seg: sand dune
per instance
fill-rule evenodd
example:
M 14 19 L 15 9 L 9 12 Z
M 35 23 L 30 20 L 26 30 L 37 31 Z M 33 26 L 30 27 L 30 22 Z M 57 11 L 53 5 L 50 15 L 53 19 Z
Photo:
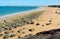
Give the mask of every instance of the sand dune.
M 21 14 L 17 14 L 10 16 L 7 17 L 7 16 L 2 19 L 1 17 L 0 20 L 1 18 L 0 23 L 0 35 L 3 34 L 0 38 L 1 39 L 5 38 L 4 39 L 6 38 L 11 39 L 16 39 L 26 37 L 28 35 L 34 35 L 39 32 L 49 31 L 52 30 L 56 29 L 60 29 L 60 21 L 59 23 L 60 19 L 60 8 L 46 7 L 45 7 L 43 8 L 41 9 L 43 10 L 39 9 L 34 10 L 26 12 L 25 12 Z M 6 34 L 6 32 L 7 32 L 7 33 Z

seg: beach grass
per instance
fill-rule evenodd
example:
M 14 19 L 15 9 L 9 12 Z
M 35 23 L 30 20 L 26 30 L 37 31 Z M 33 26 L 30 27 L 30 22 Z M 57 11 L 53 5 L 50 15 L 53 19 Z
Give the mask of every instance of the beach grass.
M 0 27 L 2 27 L 6 30 L 14 29 L 15 28 L 20 26 L 20 27 L 26 24 L 27 24 L 28 21 L 33 21 L 31 20 L 37 18 L 45 11 L 42 11 L 38 12 L 33 12 L 26 15 L 20 16 L 21 15 L 13 16 L 12 18 L 12 15 L 10 19 L 8 18 L 7 18 L 0 22 Z M 1 31 L 1 30 L 0 29 L 0 31 Z

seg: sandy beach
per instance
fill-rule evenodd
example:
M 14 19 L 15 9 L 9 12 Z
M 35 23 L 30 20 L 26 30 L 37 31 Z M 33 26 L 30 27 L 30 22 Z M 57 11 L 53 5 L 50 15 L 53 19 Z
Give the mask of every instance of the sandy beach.
M 0 17 L 0 27 L 1 27 L 0 34 L 4 34 L 0 37 L 0 39 L 5 39 L 5 38 L 8 38 L 8 39 L 18 39 L 18 38 L 23 38 L 23 37 L 26 37 L 27 35 L 34 35 L 39 32 L 50 31 L 50 30 L 54 30 L 54 29 L 60 29 L 60 22 L 59 21 L 60 21 L 60 8 L 54 8 L 54 7 L 44 7 L 41 9 L 39 8 L 35 10 L 27 11 L 26 12 L 20 12 L 21 14 L 17 13 L 18 14 L 6 15 L 6 16 L 2 16 Z M 8 34 L 4 33 L 4 32 L 8 32 Z M 5 36 L 5 35 L 7 35 Z M 7 36 L 7 37 L 6 37 Z

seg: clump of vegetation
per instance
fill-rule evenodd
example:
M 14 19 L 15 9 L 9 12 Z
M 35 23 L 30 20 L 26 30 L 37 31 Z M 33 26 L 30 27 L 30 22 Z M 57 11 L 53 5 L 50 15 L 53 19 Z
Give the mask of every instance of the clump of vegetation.
M 56 7 L 60 8 L 60 5 L 50 5 L 47 7 Z
M 10 37 L 15 37 L 16 35 L 15 34 L 11 34 Z
M 21 29 L 16 32 L 21 33 L 24 31 Z
M 0 34 L 0 37 L 4 36 L 2 35 L 4 34 Z
M 29 29 L 30 32 L 33 32 L 34 30 L 34 28 Z
M 3 38 L 4 39 L 8 39 L 9 38 L 9 34 L 5 34 Z
M 31 20 L 37 18 L 45 11 L 43 11 L 39 12 L 31 13 L 22 17 L 16 18 L 18 19 L 13 19 L 12 22 L 7 22 L 5 19 L 4 22 L 0 22 L 0 27 L 3 27 L 2 28 L 2 29 L 0 28 L 0 31 L 3 31 L 3 28 L 5 30 L 11 30 L 15 28 L 20 27 L 26 24 L 27 24 L 28 21 L 33 21 Z
M 36 25 L 41 25 L 38 23 L 36 23 Z

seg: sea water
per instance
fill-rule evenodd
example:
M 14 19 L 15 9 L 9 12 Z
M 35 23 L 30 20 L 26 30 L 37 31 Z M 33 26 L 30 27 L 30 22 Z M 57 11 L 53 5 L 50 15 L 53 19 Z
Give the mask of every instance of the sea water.
M 15 13 L 20 12 L 26 11 L 38 8 L 39 7 L 33 6 L 0 6 L 0 16 L 11 14 Z

